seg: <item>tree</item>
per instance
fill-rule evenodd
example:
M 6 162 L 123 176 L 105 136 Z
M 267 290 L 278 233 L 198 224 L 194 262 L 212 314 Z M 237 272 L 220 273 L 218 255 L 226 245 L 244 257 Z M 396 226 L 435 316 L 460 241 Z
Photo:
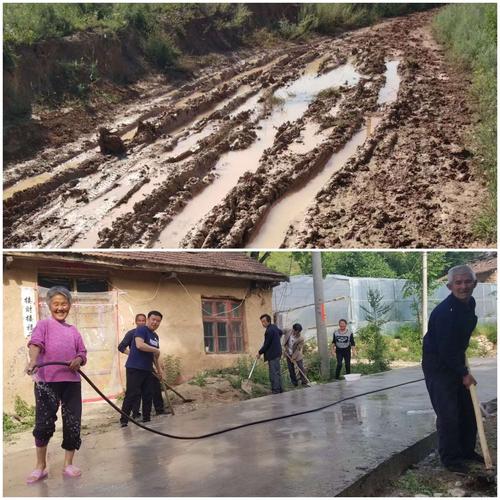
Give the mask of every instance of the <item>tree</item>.
M 383 253 L 373 252 L 326 252 L 322 254 L 323 276 L 330 274 L 340 274 L 355 277 L 384 277 L 388 278 L 395 277 L 395 273 L 385 259 Z M 304 274 L 312 274 L 312 263 L 310 254 L 302 252 L 294 252 L 293 257 Z
M 381 333 L 381 328 L 388 320 L 386 316 L 392 307 L 391 304 L 383 305 L 383 296 L 380 291 L 369 288 L 367 296 L 369 307 L 360 306 L 365 313 L 368 325 L 362 328 L 358 332 L 358 337 L 366 345 L 366 354 L 369 361 L 377 371 L 384 371 L 389 369 L 389 360 L 387 354 L 387 347 L 386 342 Z
M 288 275 L 286 276 L 302 274 L 301 268 L 293 257 L 294 252 L 261 252 L 267 257 L 263 261 L 259 252 L 252 252 L 252 254 L 257 254 L 257 256 L 251 255 L 252 256 L 268 267 L 276 271 Z

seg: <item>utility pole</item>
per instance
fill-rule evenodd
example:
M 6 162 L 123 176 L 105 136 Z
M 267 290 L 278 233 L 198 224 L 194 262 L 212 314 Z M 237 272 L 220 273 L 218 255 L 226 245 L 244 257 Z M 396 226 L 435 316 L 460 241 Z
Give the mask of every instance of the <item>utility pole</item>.
M 325 307 L 322 270 L 321 253 L 322 252 L 314 251 L 311 253 L 312 257 L 313 283 L 314 293 L 315 311 L 318 347 L 321 361 L 321 377 L 328 380 L 330 373 L 326 327 L 326 314 Z
M 422 254 L 422 299 L 422 337 L 425 335 L 427 326 L 428 304 L 427 273 L 428 275 L 427 262 L 427 253 L 425 250 Z

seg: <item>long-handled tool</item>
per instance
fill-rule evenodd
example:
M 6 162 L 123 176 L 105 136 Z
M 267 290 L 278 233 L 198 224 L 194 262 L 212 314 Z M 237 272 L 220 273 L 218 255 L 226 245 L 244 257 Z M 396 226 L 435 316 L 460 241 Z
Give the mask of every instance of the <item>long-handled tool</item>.
M 313 385 L 316 383 L 310 381 L 305 374 L 300 368 L 296 362 L 290 357 L 286 352 L 285 350 L 285 354 L 288 359 L 293 363 L 294 367 L 296 367 L 300 373 L 304 378 L 309 386 Z
M 476 387 L 473 383 L 469 388 L 474 409 L 478 433 L 480 441 L 481 448 L 483 455 L 486 469 L 489 470 L 493 468 L 493 466 L 487 442 L 482 419 L 481 409 Z M 466 367 L 470 370 L 468 359 L 466 357 Z
M 161 386 L 165 394 L 167 405 L 169 408 L 172 415 L 176 415 L 172 404 L 170 400 L 164 380 L 154 371 L 153 373 L 155 377 L 159 380 Z
M 184 403 L 194 402 L 195 400 L 191 398 L 186 398 L 171 386 L 164 380 L 163 379 L 163 383 L 166 388 L 170 390 L 174 393 L 179 397 L 181 398 Z
M 252 394 L 252 389 L 250 380 L 254 370 L 257 362 L 257 358 L 255 359 L 248 377 L 247 380 L 243 381 L 241 385 L 241 390 L 250 395 Z

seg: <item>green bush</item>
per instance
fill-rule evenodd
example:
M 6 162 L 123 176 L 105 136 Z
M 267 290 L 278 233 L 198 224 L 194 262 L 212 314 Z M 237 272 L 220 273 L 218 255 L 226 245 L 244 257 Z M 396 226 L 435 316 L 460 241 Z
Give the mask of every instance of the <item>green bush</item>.
M 263 385 L 270 385 L 268 368 L 266 363 L 264 362 L 262 357 L 257 363 L 253 372 L 251 379 L 252 382 Z M 243 380 L 247 379 L 252 367 L 255 358 L 251 356 L 243 356 L 238 358 L 236 365 L 237 373 Z
M 166 383 L 170 385 L 173 385 L 176 379 L 180 376 L 181 372 L 181 359 L 174 355 L 165 355 L 161 361 L 165 379 Z
M 497 329 L 496 324 L 492 323 L 485 323 L 486 324 L 477 325 L 473 335 L 481 335 L 486 337 L 489 341 L 495 345 L 497 344 Z
M 304 363 L 308 379 L 313 382 L 324 382 L 331 381 L 335 379 L 336 362 L 336 358 L 332 357 L 329 358 L 329 376 L 326 381 L 321 375 L 321 361 L 320 356 L 318 351 L 315 351 L 304 354 Z
M 314 29 L 322 34 L 333 35 L 346 30 L 357 28 L 369 25 L 378 21 L 382 18 L 408 14 L 415 11 L 427 9 L 433 6 L 429 4 L 410 4 L 406 3 L 392 4 L 383 3 L 363 4 L 335 3 L 327 3 L 313 4 L 303 4 L 300 17 L 313 16 L 316 20 Z
M 149 4 L 128 4 L 126 9 L 123 14 L 123 16 L 128 25 L 133 27 L 137 30 L 144 33 L 148 33 L 152 31 L 156 24 L 156 17 Z
M 145 52 L 146 58 L 157 68 L 161 70 L 165 70 L 175 66 L 180 54 L 178 50 L 174 46 L 172 42 L 168 36 L 160 33 L 154 33 L 146 39 Z
M 384 371 L 389 369 L 389 357 L 387 341 L 382 335 L 378 326 L 374 324 L 370 324 L 358 330 L 358 338 L 362 348 L 361 351 L 373 366 L 376 371 Z
M 29 404 L 23 400 L 20 396 L 16 395 L 15 400 L 15 412 L 18 417 L 22 418 L 31 417 L 35 417 L 35 406 Z
M 11 415 L 4 413 L 3 416 L 3 429 L 5 434 L 10 434 L 26 430 L 27 429 L 33 427 L 35 420 L 35 407 L 29 404 L 16 394 L 14 408 L 15 414 Z
M 5 413 L 3 413 L 3 430 L 4 434 L 12 433 L 18 426 L 11 416 Z
M 204 387 L 206 384 L 206 374 L 203 372 L 198 372 L 188 383 L 191 385 L 197 385 L 200 387 Z
M 305 14 L 297 24 L 292 23 L 286 18 L 281 19 L 278 24 L 278 32 L 284 39 L 295 40 L 306 38 L 314 31 L 315 31 L 318 25 L 318 20 L 316 16 L 312 14 Z
M 398 327 L 395 337 L 400 339 L 401 343 L 401 347 L 407 350 L 407 355 L 396 359 L 401 359 L 409 361 L 418 361 L 421 359 L 422 347 L 422 333 L 418 326 L 419 325 L 409 325 L 405 324 Z

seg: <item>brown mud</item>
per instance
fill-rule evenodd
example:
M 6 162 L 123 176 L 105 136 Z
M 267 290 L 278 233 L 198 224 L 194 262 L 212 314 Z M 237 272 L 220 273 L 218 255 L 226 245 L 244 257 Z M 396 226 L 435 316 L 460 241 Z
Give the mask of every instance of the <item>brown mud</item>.
M 318 37 L 305 43 L 287 44 L 282 47 L 228 55 L 179 88 L 157 81 L 142 82 L 142 95 L 99 124 L 121 136 L 127 152 L 120 156 L 102 155 L 97 146 L 97 130 L 57 147 L 49 146 L 33 159 L 9 166 L 4 177 L 4 247 L 102 247 L 251 247 L 254 240 L 261 247 L 476 247 L 492 243 L 476 240 L 470 228 L 486 189 L 478 173 L 472 170 L 473 156 L 464 145 L 473 119 L 466 99 L 468 82 L 451 70 L 440 47 L 431 38 L 429 27 L 434 11 L 391 20 L 335 38 Z M 280 209 L 288 217 L 278 230 L 272 221 Z M 299 211 L 292 194 L 304 199 Z

